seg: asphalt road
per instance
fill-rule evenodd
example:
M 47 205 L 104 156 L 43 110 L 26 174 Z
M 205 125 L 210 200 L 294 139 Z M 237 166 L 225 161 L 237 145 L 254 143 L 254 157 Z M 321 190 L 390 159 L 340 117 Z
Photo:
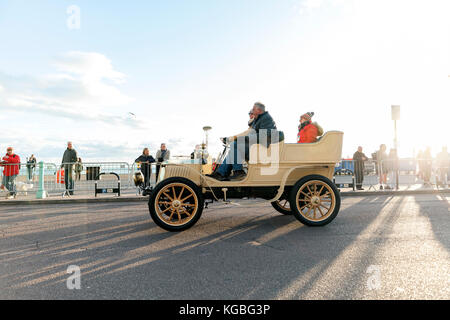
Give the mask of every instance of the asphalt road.
M 215 205 L 206 210 L 197 225 L 183 233 L 169 233 L 157 227 L 151 220 L 145 203 L 114 203 L 49 205 L 0 207 L 0 299 L 450 299 L 450 222 L 449 199 L 448 195 L 383 196 L 343 198 L 341 212 L 331 224 L 322 228 L 310 228 L 302 225 L 293 217 L 279 214 L 263 201 L 251 200 L 235 205 Z M 80 289 L 69 290 L 67 286 L 68 268 L 71 264 L 80 267 Z M 68 281 L 76 286 L 77 280 Z

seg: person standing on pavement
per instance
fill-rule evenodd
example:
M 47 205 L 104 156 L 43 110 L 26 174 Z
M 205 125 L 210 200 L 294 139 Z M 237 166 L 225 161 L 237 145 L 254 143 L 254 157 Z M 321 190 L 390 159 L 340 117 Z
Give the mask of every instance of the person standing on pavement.
M 364 178 L 364 165 L 365 161 L 368 161 L 368 157 L 363 153 L 363 147 L 359 146 L 357 151 L 355 152 L 353 156 L 356 184 L 357 191 L 358 190 L 363 190 L 362 185 Z
M 78 159 L 78 155 L 76 150 L 73 148 L 73 144 L 69 141 L 67 144 L 67 148 L 64 153 L 63 156 L 62 161 L 61 168 L 64 168 L 65 183 L 65 187 L 66 191 L 69 195 L 73 195 L 74 193 L 73 169 L 73 168 Z
M 143 151 L 142 155 L 138 157 L 135 161 L 135 163 L 140 164 L 140 170 L 142 173 L 144 177 L 144 181 L 145 187 L 149 186 L 150 185 L 151 173 L 152 173 L 151 169 L 151 163 L 152 163 L 156 162 L 154 158 L 150 155 L 150 152 L 148 148 L 144 148 Z
M 157 165 L 156 168 L 156 179 L 158 179 L 160 169 L 161 165 L 164 161 L 166 161 L 170 160 L 170 152 L 167 148 L 166 144 L 162 142 L 160 150 L 157 151 L 156 156 Z
M 436 158 L 437 162 L 437 167 L 438 181 L 441 186 L 444 186 L 448 184 L 449 175 L 448 174 L 450 166 L 450 156 L 447 150 L 447 146 L 443 147 L 441 152 L 438 154 Z
M 393 148 L 390 151 L 388 158 L 388 171 L 390 188 L 393 189 L 396 187 L 396 174 L 398 170 L 398 163 L 397 150 Z
M 423 180 L 424 179 L 423 174 L 424 170 L 423 161 L 423 151 L 421 150 L 420 149 L 416 157 L 417 165 L 418 169 L 417 176 L 418 178 Z
M 427 147 L 423 154 L 423 172 L 424 186 L 429 187 L 431 186 L 432 165 L 432 162 L 431 147 Z
M 380 149 L 376 152 L 377 170 L 379 177 L 380 186 L 380 190 L 386 189 L 390 189 L 390 188 L 387 184 L 388 162 L 388 157 L 386 152 L 387 148 L 385 144 L 381 144 L 383 145 L 380 145 Z
M 6 155 L 1 159 L 0 166 L 4 166 L 3 173 L 3 177 L 2 184 L 0 187 L 3 191 L 6 188 L 9 192 L 7 195 L 7 199 L 11 199 L 16 197 L 16 187 L 15 182 L 16 178 L 19 174 L 20 168 L 20 163 L 21 161 L 19 155 L 14 154 L 13 148 L 8 146 Z
M 80 158 L 78 158 L 76 163 L 74 167 L 75 175 L 75 181 L 81 181 L 81 174 L 84 168 L 83 167 L 82 159 Z
M 28 181 L 32 181 L 34 176 L 34 172 L 36 165 L 36 161 L 37 163 L 35 156 L 34 158 L 34 154 L 33 153 L 27 161 L 27 165 Z

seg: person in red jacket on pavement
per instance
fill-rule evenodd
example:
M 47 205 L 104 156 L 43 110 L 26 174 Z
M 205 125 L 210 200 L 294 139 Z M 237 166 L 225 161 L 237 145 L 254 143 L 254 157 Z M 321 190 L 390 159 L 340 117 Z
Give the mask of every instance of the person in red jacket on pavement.
M 3 190 L 6 188 L 9 192 L 7 199 L 15 198 L 16 194 L 16 190 L 15 181 L 16 178 L 19 173 L 20 167 L 20 163 L 21 161 L 19 155 L 14 154 L 12 146 L 7 148 L 7 154 L 1 160 L 0 164 L 3 168 L 3 177 L 2 184 L 0 188 Z
M 301 116 L 300 121 L 298 137 L 297 143 L 312 143 L 317 142 L 317 138 L 323 135 L 323 130 L 316 122 L 312 123 L 312 117 L 314 116 L 314 112 L 308 112 Z

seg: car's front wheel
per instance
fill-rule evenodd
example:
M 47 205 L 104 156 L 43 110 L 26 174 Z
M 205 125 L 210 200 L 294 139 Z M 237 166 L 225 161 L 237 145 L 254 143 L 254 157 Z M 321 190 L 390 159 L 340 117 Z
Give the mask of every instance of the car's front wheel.
M 186 230 L 193 226 L 199 219 L 202 213 L 204 205 L 204 200 L 198 186 L 188 179 L 175 177 L 164 180 L 158 184 L 151 194 L 149 200 L 149 208 L 150 214 L 154 222 L 163 229 L 173 232 L 178 232 Z

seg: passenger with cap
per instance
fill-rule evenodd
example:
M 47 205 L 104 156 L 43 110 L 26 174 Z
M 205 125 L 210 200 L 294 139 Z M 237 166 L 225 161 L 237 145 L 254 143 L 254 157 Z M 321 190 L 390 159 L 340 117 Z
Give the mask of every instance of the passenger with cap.
M 323 131 L 322 127 L 317 124 L 317 122 L 312 123 L 312 117 L 314 116 L 314 112 L 307 112 L 300 117 L 300 121 L 298 137 L 297 143 L 313 143 L 317 142 L 318 137 L 323 136 Z

